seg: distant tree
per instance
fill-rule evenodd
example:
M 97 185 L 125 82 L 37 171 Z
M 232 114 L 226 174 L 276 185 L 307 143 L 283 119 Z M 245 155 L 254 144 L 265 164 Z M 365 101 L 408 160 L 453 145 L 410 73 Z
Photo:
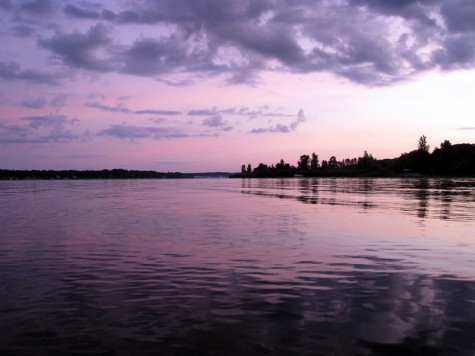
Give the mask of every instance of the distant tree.
M 453 148 L 451 143 L 447 140 L 446 140 L 440 144 L 440 149 L 437 147 L 431 155 L 433 168 L 435 174 L 443 174 L 441 175 L 453 174 L 458 161 L 456 152 Z
M 241 173 L 244 174 L 246 173 L 246 166 L 243 164 L 241 168 Z
M 266 164 L 260 163 L 255 169 L 254 167 L 253 173 L 257 176 L 265 176 L 269 175 L 269 168 Z
M 276 164 L 275 168 L 278 169 L 283 169 L 290 168 L 290 166 L 287 162 L 286 164 L 282 158 L 279 163 Z
M 451 145 L 450 141 L 446 140 L 440 144 L 440 146 L 441 150 L 446 151 L 450 150 L 452 147 L 452 143 Z
M 313 171 L 317 170 L 317 169 L 319 166 L 319 160 L 318 155 L 317 155 L 314 153 L 312 153 L 312 155 L 310 163 L 310 169 Z
M 306 171 L 309 169 L 310 165 L 310 159 L 309 155 L 301 155 L 297 165 L 297 167 L 299 170 Z
M 333 169 L 338 168 L 339 165 L 337 160 L 335 156 L 331 156 L 329 161 L 328 164 L 328 168 Z
M 366 151 L 364 151 L 363 157 L 359 157 L 358 160 L 358 164 L 357 162 L 358 167 L 364 170 L 366 170 L 371 169 L 374 165 L 375 161 L 376 161 L 373 156 Z
M 247 167 L 247 172 L 249 175 L 252 171 L 252 167 L 251 164 L 248 164 Z
M 429 152 L 430 148 L 431 147 L 427 144 L 427 140 L 425 135 L 423 135 L 419 138 L 418 145 L 418 150 L 425 151 L 425 152 Z
M 295 171 L 295 167 L 291 166 L 282 159 L 281 158 L 280 162 L 275 165 L 275 170 L 273 171 L 273 175 L 279 177 L 289 177 L 294 175 Z

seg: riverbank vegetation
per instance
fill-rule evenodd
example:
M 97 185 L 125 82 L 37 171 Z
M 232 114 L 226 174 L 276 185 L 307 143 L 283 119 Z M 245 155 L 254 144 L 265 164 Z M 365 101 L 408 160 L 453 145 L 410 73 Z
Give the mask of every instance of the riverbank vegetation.
M 75 170 L 0 170 L 0 180 L 35 179 L 40 179 L 44 180 L 53 179 L 155 179 L 178 178 L 187 178 L 189 175 L 177 172 L 169 172 L 165 173 L 153 171 L 125 170 L 126 169 L 115 169 L 109 170 L 106 169 L 102 170 L 85 170 L 81 171 Z
M 350 177 L 367 176 L 381 177 L 404 176 L 434 175 L 443 176 L 475 176 L 475 144 L 452 144 L 446 140 L 431 152 L 425 136 L 421 136 L 418 142 L 417 149 L 403 154 L 396 158 L 390 159 L 376 159 L 369 153 L 365 151 L 361 157 L 338 160 L 334 155 L 327 160 L 319 161 L 319 156 L 314 153 L 301 155 L 295 166 L 281 159 L 278 163 L 269 165 L 261 163 L 253 169 L 251 164 L 242 165 L 241 172 L 231 176 L 235 178 L 270 177 L 286 177 L 301 176 L 308 177 L 331 176 L 336 177 L 341 176 Z

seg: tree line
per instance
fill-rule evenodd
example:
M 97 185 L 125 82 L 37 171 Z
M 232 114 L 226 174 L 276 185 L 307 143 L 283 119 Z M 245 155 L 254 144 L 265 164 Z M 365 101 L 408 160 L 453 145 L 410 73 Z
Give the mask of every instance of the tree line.
M 334 155 L 327 160 L 319 161 L 319 156 L 314 153 L 301 155 L 295 166 L 281 159 L 278 163 L 269 165 L 260 162 L 254 169 L 250 164 L 242 165 L 241 172 L 231 176 L 235 178 L 260 177 L 285 177 L 302 176 L 307 177 L 330 176 L 348 176 L 352 177 L 365 176 L 385 177 L 398 176 L 436 175 L 445 176 L 475 176 L 475 144 L 451 144 L 447 139 L 431 152 L 426 138 L 423 134 L 419 139 L 416 149 L 392 159 L 376 159 L 365 150 L 361 157 L 338 160 Z
M 40 179 L 44 180 L 53 179 L 154 179 L 177 178 L 186 178 L 189 177 L 185 174 L 177 172 L 169 172 L 165 173 L 153 171 L 130 170 L 120 169 L 115 169 L 109 170 L 105 169 L 103 170 L 32 170 L 0 170 L 0 180 L 21 179 Z

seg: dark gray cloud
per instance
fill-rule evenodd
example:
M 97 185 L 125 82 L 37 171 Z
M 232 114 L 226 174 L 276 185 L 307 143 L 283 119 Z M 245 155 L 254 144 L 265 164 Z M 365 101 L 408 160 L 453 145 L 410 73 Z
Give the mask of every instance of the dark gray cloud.
M 33 27 L 26 25 L 19 25 L 12 28 L 16 36 L 17 35 L 19 37 L 30 37 L 35 31 Z
M 0 123 L 0 143 L 20 143 L 29 142 L 30 130 L 26 127 L 18 125 L 7 125 L 1 122 Z
M 237 116 L 244 116 L 248 117 L 252 119 L 259 117 L 294 117 L 294 115 L 283 113 L 279 110 L 274 109 L 267 106 L 263 106 L 256 108 L 243 107 L 233 107 L 221 109 L 214 107 L 211 109 L 194 109 L 190 110 L 187 114 L 191 116 L 211 116 L 219 114 L 223 114 Z
M 148 109 L 138 110 L 134 111 L 128 108 L 121 104 L 114 106 L 105 105 L 100 103 L 95 102 L 85 103 L 85 106 L 102 110 L 108 112 L 114 112 L 132 114 L 144 115 L 142 114 L 151 115 L 168 115 L 172 116 L 181 114 L 181 111 L 167 110 L 162 110 Z
M 23 80 L 39 84 L 55 85 L 59 84 L 59 79 L 65 76 L 59 73 L 43 72 L 38 70 L 32 69 L 22 69 L 18 63 L 14 62 L 4 63 L 6 62 L 0 62 L 0 79 L 7 80 Z
M 177 87 L 183 87 L 191 85 L 193 82 L 193 80 L 189 79 L 176 80 L 172 80 L 161 78 L 156 78 L 156 80 L 170 86 Z
M 26 123 L 23 125 L 7 125 L 0 122 L 0 143 L 56 143 L 69 142 L 81 139 L 82 135 L 76 134 L 69 128 L 79 120 L 75 119 L 71 119 L 66 116 L 49 114 L 50 115 L 30 116 L 21 118 Z
M 277 124 L 273 126 L 265 128 L 256 128 L 251 130 L 250 133 L 260 134 L 263 133 L 290 133 L 296 130 L 300 124 L 306 121 L 306 118 L 302 109 L 300 109 L 297 115 L 294 120 L 290 124 L 286 125 L 282 124 Z
M 429 70 L 451 70 L 474 67 L 475 8 L 473 0 L 403 0 L 397 1 L 375 0 L 312 1 L 304 0 L 230 0 L 225 2 L 218 0 L 199 1 L 193 0 L 150 0 L 111 2 L 100 5 L 85 1 L 63 5 L 59 2 L 35 0 L 17 5 L 21 10 L 38 14 L 55 12 L 61 4 L 63 10 L 56 13 L 78 21 L 99 21 L 87 32 L 57 33 L 52 37 L 39 40 L 40 46 L 53 54 L 54 58 L 66 66 L 98 72 L 116 72 L 142 76 L 152 76 L 163 83 L 179 86 L 211 76 L 223 75 L 230 84 L 259 84 L 261 71 L 283 71 L 295 73 L 326 72 L 366 85 L 385 85 L 407 79 L 421 72 Z M 148 25 L 139 37 L 115 39 L 110 29 L 132 26 Z M 4 10 L 13 6 L 10 1 L 0 0 Z M 178 73 L 185 80 L 170 79 Z
M 0 9 L 6 10 L 10 10 L 12 6 L 10 0 L 0 0 Z
M 265 128 L 259 128 L 253 129 L 249 132 L 252 133 L 260 134 L 263 133 L 289 133 L 291 132 L 289 127 L 286 125 L 278 124 L 273 127 Z
M 193 116 L 207 116 L 214 115 L 217 113 L 216 110 L 204 109 L 193 109 L 188 112 L 188 115 Z
M 147 138 L 158 140 L 165 138 L 179 138 L 186 137 L 189 136 L 174 128 L 158 127 L 145 127 L 130 125 L 126 125 L 116 124 L 118 125 L 113 125 L 108 128 L 103 130 L 98 133 L 99 136 L 110 136 L 118 138 L 123 139 L 134 141 Z
M 93 103 L 86 103 L 85 106 L 102 110 L 108 112 L 128 113 L 131 113 L 132 111 L 122 105 L 112 106 L 102 104 L 95 102 L 91 102 Z
M 454 36 L 450 36 L 444 39 L 442 48 L 435 51 L 432 58 L 441 68 L 451 70 L 449 69 L 470 68 L 475 67 L 475 32 L 473 33 L 456 35 Z
M 44 48 L 51 50 L 58 59 L 64 64 L 74 68 L 78 68 L 101 72 L 113 71 L 114 67 L 113 61 L 109 58 L 103 58 L 97 53 L 101 50 L 106 50 L 108 44 L 112 41 L 109 37 L 109 29 L 100 23 L 90 28 L 86 34 L 75 32 L 67 34 L 58 33 L 53 37 L 49 39 L 44 39 L 39 41 L 39 45 Z
M 202 123 L 203 126 L 209 127 L 217 129 L 221 131 L 229 131 L 233 129 L 233 127 L 228 124 L 223 118 L 220 114 L 215 114 L 203 120 Z
M 284 113 L 280 110 L 275 109 L 268 106 L 262 106 L 257 108 L 241 107 L 233 107 L 220 110 L 218 111 L 221 113 L 240 116 L 246 116 L 250 119 L 261 117 L 293 117 L 295 116 L 290 114 Z
M 475 32 L 475 3 L 471 0 L 453 0 L 445 2 L 441 6 L 441 14 L 450 33 Z
M 63 10 L 66 15 L 82 19 L 100 19 L 101 17 L 100 13 L 94 9 L 89 9 L 81 8 L 77 6 L 69 4 L 63 8 Z
M 38 97 L 40 98 L 29 100 L 23 100 L 22 103 L 23 106 L 29 108 L 37 109 L 41 109 L 45 107 L 47 102 L 46 98 L 44 97 Z
M 191 44 L 180 34 L 173 34 L 167 37 L 155 38 L 145 38 L 135 41 L 131 46 L 120 53 L 118 59 L 121 64 L 119 70 L 124 73 L 143 76 L 156 75 L 165 75 L 183 72 L 211 72 L 220 70 L 219 66 L 213 63 L 209 52 L 197 49 L 193 49 Z
M 55 107 L 57 108 L 62 107 L 66 104 L 68 96 L 64 94 L 59 94 L 52 98 L 50 102 L 50 106 Z
M 74 119 L 70 119 L 66 116 L 62 115 L 55 115 L 49 114 L 51 115 L 33 116 L 23 117 L 22 120 L 28 121 L 28 126 L 34 129 L 49 127 L 53 128 L 57 131 L 62 131 L 66 125 L 72 124 L 78 120 Z
M 21 4 L 20 7 L 21 9 L 35 15 L 39 15 L 43 16 L 51 13 L 55 10 L 54 9 L 52 1 L 48 0 L 34 0 Z
M 158 110 L 148 109 L 146 110 L 138 110 L 133 113 L 137 114 L 141 114 L 158 115 L 178 115 L 182 113 L 180 111 L 168 110 Z

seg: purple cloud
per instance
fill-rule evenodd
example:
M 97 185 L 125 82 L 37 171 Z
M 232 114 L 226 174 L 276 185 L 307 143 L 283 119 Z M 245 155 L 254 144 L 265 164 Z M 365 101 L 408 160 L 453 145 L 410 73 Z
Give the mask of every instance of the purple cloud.
M 300 73 L 326 72 L 369 86 L 386 85 L 410 78 L 419 73 L 430 70 L 453 70 L 475 67 L 474 52 L 475 11 L 472 0 L 408 0 L 394 1 L 372 0 L 346 0 L 331 2 L 299 0 L 294 1 L 240 0 L 219 1 L 163 0 L 123 1 L 119 5 L 112 3 L 96 4 L 89 2 L 67 3 L 58 11 L 59 2 L 36 0 L 16 4 L 6 0 L 0 0 L 0 7 L 5 10 L 17 9 L 21 13 L 28 13 L 40 16 L 54 14 L 56 18 L 66 17 L 76 23 L 89 24 L 91 20 L 100 21 L 87 31 L 62 32 L 59 23 L 55 24 L 56 34 L 46 39 L 38 32 L 40 48 L 49 51 L 57 62 L 71 68 L 101 73 L 112 72 L 149 77 L 170 85 L 181 86 L 205 77 L 221 75 L 230 84 L 259 84 L 261 71 Z M 17 75 L 9 76 L 0 70 L 0 78 L 25 79 L 40 81 L 54 78 L 40 78 L 38 72 L 24 73 L 17 68 Z M 20 16 L 15 26 L 19 29 L 23 28 L 23 37 L 32 36 L 32 24 Z M 114 36 L 134 24 L 144 35 L 131 34 L 127 39 Z M 170 79 L 178 73 L 184 80 Z
M 50 114 L 50 115 L 22 117 L 22 120 L 26 123 L 23 125 L 6 125 L 0 122 L 0 143 L 54 143 L 69 142 L 80 139 L 84 136 L 76 133 L 75 133 L 68 128 L 79 120 L 75 119 L 71 119 L 63 115 L 56 115 Z
M 123 125 L 118 124 L 110 126 L 108 129 L 101 130 L 98 134 L 100 136 L 108 136 L 135 141 L 138 139 L 143 139 L 148 138 L 158 140 L 165 138 L 179 138 L 186 137 L 189 136 L 173 128 L 159 127 L 143 127 L 131 125 Z
M 97 53 L 102 49 L 107 49 L 107 45 L 112 41 L 109 37 L 109 30 L 105 25 L 98 24 L 90 28 L 90 29 L 85 35 L 78 32 L 74 32 L 69 34 L 57 34 L 53 37 L 49 39 L 39 41 L 39 45 L 43 48 L 51 50 L 60 61 L 67 66 L 101 72 L 108 72 L 114 70 L 113 61 L 109 58 L 103 58 Z
M 45 107 L 47 102 L 46 98 L 44 97 L 38 97 L 40 98 L 29 100 L 23 100 L 22 103 L 23 106 L 29 108 L 37 109 L 41 109 Z
M 18 63 L 14 62 L 4 63 L 6 62 L 0 62 L 0 79 L 7 80 L 23 80 L 34 83 L 39 84 L 56 85 L 60 82 L 57 80 L 65 75 L 57 73 L 44 72 L 33 69 L 22 69 Z
M 232 130 L 233 127 L 229 125 L 228 124 L 222 117 L 219 113 L 209 117 L 203 120 L 202 125 L 205 126 L 218 129 L 222 131 L 228 131 Z
M 263 133 L 290 133 L 296 130 L 300 124 L 306 121 L 306 119 L 304 113 L 302 109 L 300 109 L 294 121 L 292 121 L 289 125 L 277 124 L 274 126 L 266 128 L 256 128 L 251 130 L 250 133 L 260 134 Z

